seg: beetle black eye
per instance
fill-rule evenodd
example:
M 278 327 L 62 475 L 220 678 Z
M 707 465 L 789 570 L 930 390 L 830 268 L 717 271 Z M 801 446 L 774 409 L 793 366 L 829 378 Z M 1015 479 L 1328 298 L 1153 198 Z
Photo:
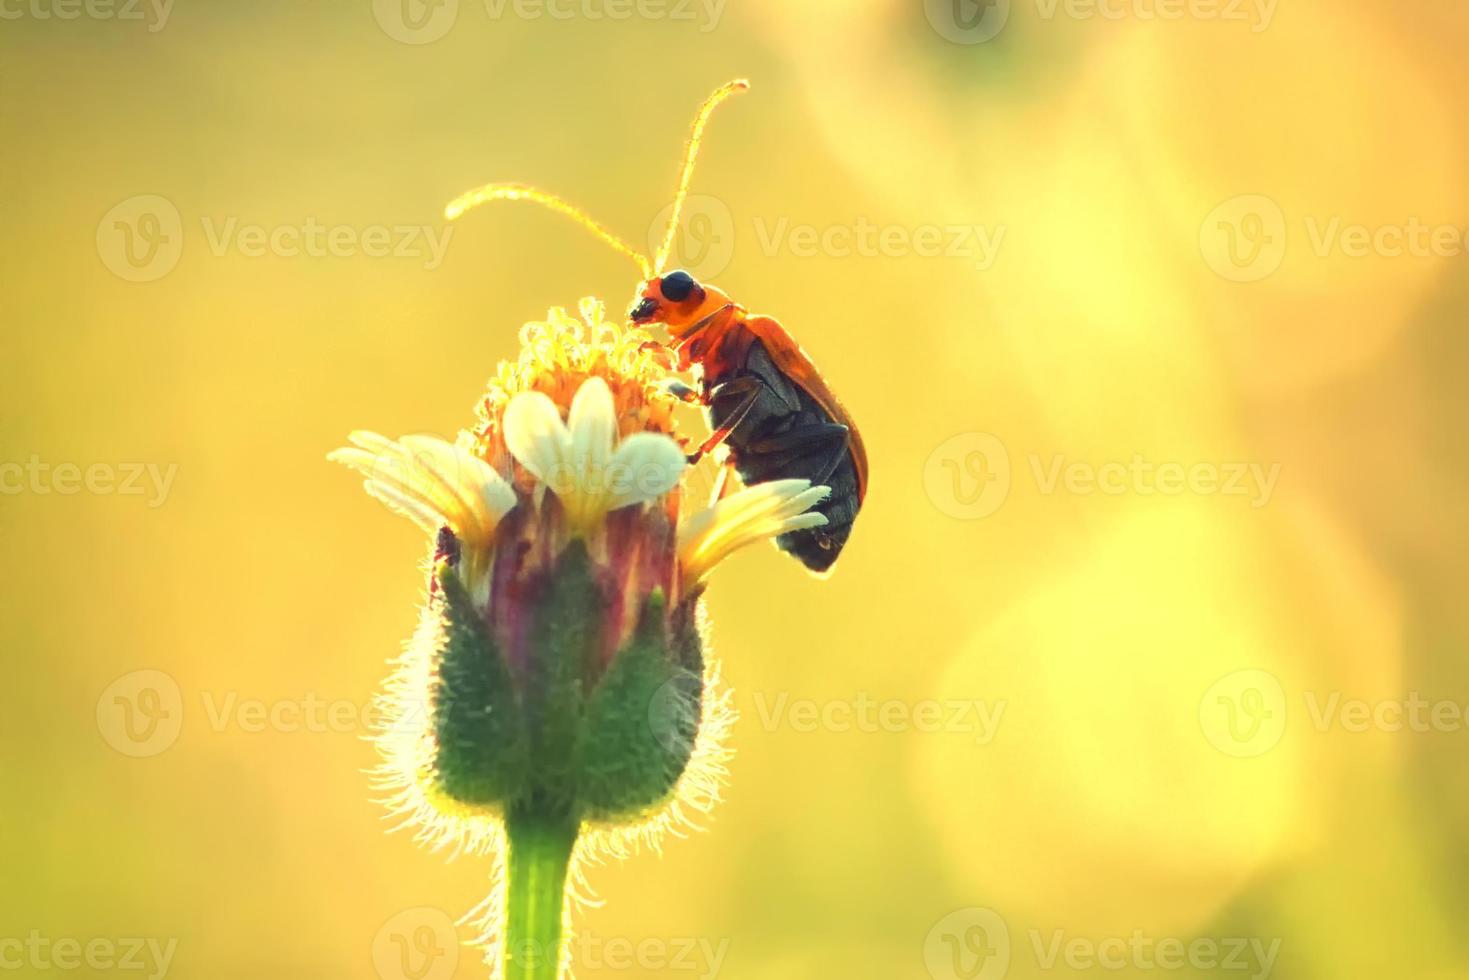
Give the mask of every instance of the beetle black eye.
M 673 302 L 680 302 L 688 298 L 693 291 L 697 284 L 693 277 L 687 272 L 681 270 L 677 270 L 664 275 L 661 280 L 661 291 L 666 299 Z

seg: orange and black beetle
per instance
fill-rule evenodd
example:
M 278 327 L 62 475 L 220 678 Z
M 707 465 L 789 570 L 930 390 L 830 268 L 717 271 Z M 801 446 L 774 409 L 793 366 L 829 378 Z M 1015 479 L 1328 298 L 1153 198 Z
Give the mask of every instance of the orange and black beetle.
M 717 494 L 723 493 L 731 467 L 746 485 L 798 477 L 831 488 L 831 495 L 816 508 L 828 518 L 827 526 L 786 533 L 776 543 L 816 573 L 828 570 L 839 556 L 865 497 L 868 467 L 864 447 L 856 426 L 807 354 L 774 318 L 751 314 L 715 286 L 698 282 L 686 271 L 661 272 L 672 249 L 704 127 L 715 106 L 749 85 L 741 79 L 721 87 L 704 104 L 695 120 L 664 240 L 652 262 L 574 206 L 546 192 L 519 184 L 492 184 L 467 193 L 450 204 L 446 213 L 451 220 L 480 203 L 496 200 L 531 200 L 565 214 L 638 263 L 645 279 L 628 315 L 636 324 L 662 323 L 671 335 L 678 371 L 700 367 L 701 387 L 699 391 L 677 382 L 669 388 L 681 397 L 705 405 L 713 433 L 689 458 L 692 463 L 722 443 L 729 451 Z
M 783 534 L 776 542 L 814 571 L 826 571 L 840 554 L 865 495 L 868 462 L 858 430 L 809 357 L 777 321 L 769 317 L 749 314 L 715 286 L 700 285 L 688 272 L 677 270 L 647 281 L 629 315 L 635 323 L 663 323 L 673 340 L 680 370 L 701 366 L 702 390 L 696 397 L 707 407 L 713 434 L 693 458 L 722 443 L 729 447 L 729 462 L 747 486 L 776 479 L 803 478 L 831 488 L 831 494 L 817 509 L 829 519 L 826 526 Z

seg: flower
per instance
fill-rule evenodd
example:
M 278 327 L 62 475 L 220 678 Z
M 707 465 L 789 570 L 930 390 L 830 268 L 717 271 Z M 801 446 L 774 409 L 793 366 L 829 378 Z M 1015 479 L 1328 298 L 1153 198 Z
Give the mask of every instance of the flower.
M 637 432 L 614 442 L 616 422 L 612 392 L 603 378 L 592 377 L 582 383 L 571 403 L 567 421 L 563 423 L 559 406 L 545 393 L 534 391 L 518 394 L 506 408 L 504 427 L 507 446 L 522 466 L 560 499 L 572 530 L 584 536 L 594 533 L 611 511 L 656 499 L 677 486 L 685 465 L 685 454 L 669 436 L 651 432 Z
M 452 443 L 428 436 L 387 437 L 360 431 L 329 457 L 361 473 L 368 493 L 416 523 L 433 541 L 430 594 L 420 622 L 381 698 L 379 783 L 391 808 L 429 844 L 496 854 L 499 885 L 478 916 L 506 978 L 555 977 L 566 961 L 564 885 L 580 880 L 579 863 L 602 852 L 623 856 L 717 801 L 728 753 L 723 738 L 734 716 L 708 651 L 702 597 L 709 572 L 743 545 L 826 522 L 812 510 L 829 492 L 800 479 L 751 486 L 685 514 L 689 467 L 675 428 L 665 368 L 646 332 L 605 322 L 603 304 L 583 299 L 579 321 L 560 309 L 522 329 L 520 358 L 501 365 L 478 409 L 478 424 Z

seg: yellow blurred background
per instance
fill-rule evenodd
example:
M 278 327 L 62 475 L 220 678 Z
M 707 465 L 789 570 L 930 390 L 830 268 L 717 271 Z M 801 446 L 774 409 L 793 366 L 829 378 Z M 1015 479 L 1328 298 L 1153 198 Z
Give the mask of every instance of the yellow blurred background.
M 807 3 L 790 0 L 357 0 L 332 3 L 0 0 L 0 641 L 9 680 L 0 691 L 0 975 L 465 978 L 488 975 L 451 923 L 485 895 L 489 862 L 429 855 L 386 828 L 368 789 L 361 712 L 414 623 L 423 543 L 323 458 L 353 428 L 453 435 L 524 321 L 593 294 L 620 310 L 633 294 L 634 267 L 559 217 L 517 204 L 444 225 L 443 203 L 485 180 L 527 180 L 563 194 L 639 245 L 656 233 L 693 109 L 720 82 L 745 74 L 755 87 L 714 117 L 680 246 L 680 261 L 795 333 L 859 421 L 871 456 L 872 492 L 834 577 L 820 582 L 768 547 L 719 570 L 709 597 L 716 646 L 741 713 L 731 785 L 707 832 L 588 874 L 602 906 L 579 915 L 578 977 L 991 979 L 1047 976 L 1463 979 L 1469 866 L 1469 609 L 1464 601 L 1469 99 L 1469 12 L 1456 0 L 952 0 Z

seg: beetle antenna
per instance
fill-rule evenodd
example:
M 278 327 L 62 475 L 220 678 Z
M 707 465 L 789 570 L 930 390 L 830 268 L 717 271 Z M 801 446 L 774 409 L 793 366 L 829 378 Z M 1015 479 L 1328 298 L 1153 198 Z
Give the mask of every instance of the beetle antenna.
M 720 87 L 703 103 L 695 119 L 685 153 L 680 179 L 664 238 L 656 254 L 654 264 L 656 271 L 661 274 L 674 245 L 682 209 L 690 184 L 704 129 L 715 108 L 731 95 L 748 90 L 749 80 L 736 79 Z
M 652 278 L 652 266 L 646 256 L 634 249 L 580 209 L 556 196 L 529 186 L 509 183 L 492 183 L 464 193 L 448 204 L 445 209 L 445 219 L 452 221 L 479 205 L 499 200 L 528 200 L 542 205 L 572 219 L 619 252 L 630 257 L 637 263 L 644 278 Z

